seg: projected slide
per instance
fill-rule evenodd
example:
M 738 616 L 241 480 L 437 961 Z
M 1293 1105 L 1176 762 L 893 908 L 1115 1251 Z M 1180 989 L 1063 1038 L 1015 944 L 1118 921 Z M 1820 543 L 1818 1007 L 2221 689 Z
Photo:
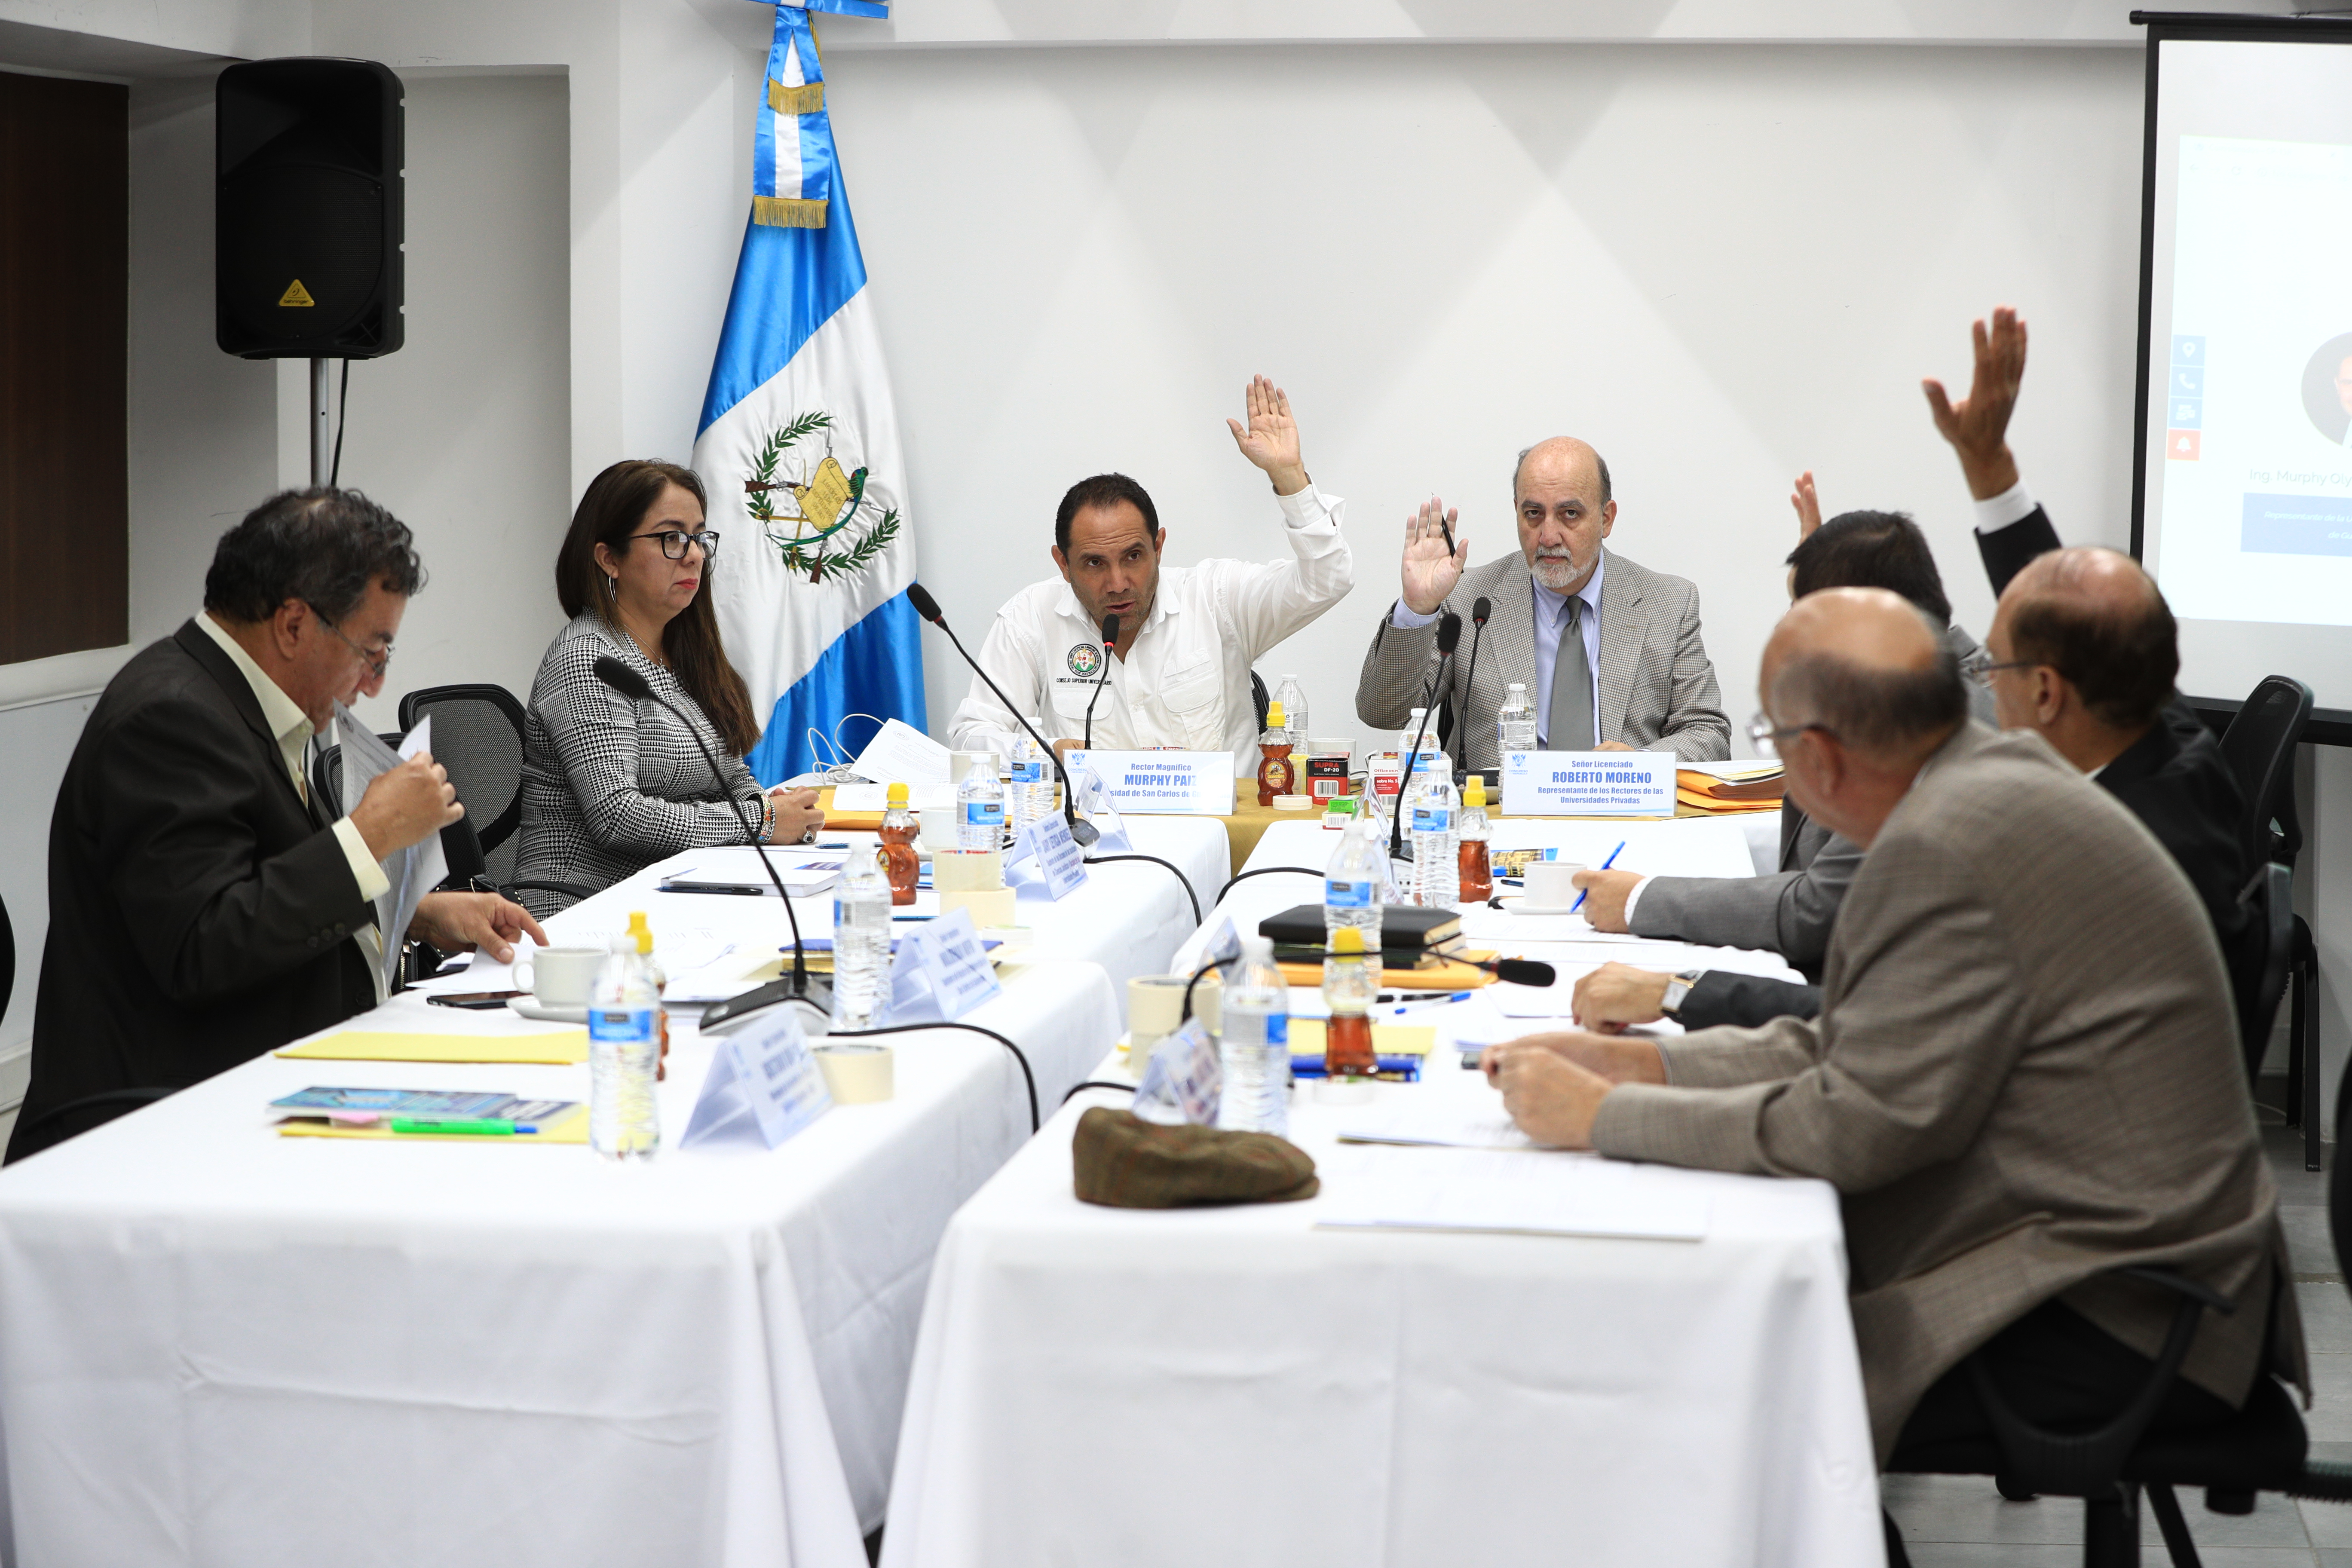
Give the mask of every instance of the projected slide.
M 2158 581 L 2180 617 L 2352 626 L 2352 145 L 2184 135 L 2179 141 L 2170 333 L 2150 338 L 2150 383 L 2162 353 L 2162 545 Z

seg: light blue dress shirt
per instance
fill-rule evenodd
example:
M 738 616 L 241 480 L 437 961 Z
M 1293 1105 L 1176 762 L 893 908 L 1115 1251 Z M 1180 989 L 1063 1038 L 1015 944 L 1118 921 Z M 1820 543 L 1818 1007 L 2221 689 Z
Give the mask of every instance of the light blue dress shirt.
M 1530 574 L 1533 605 L 1536 687 L 1529 692 L 1538 723 L 1538 746 L 1549 749 L 1548 731 L 1549 700 L 1567 595 L 1546 587 Z M 1606 561 L 1605 554 L 1597 560 L 1591 576 L 1576 595 L 1585 603 L 1579 626 L 1593 685 L 1591 710 L 1595 719 L 1597 744 L 1601 710 L 1598 689 L 1601 604 Z M 1439 618 L 1438 615 L 1417 615 L 1399 598 L 1392 605 L 1391 626 L 1401 630 L 1429 626 Z

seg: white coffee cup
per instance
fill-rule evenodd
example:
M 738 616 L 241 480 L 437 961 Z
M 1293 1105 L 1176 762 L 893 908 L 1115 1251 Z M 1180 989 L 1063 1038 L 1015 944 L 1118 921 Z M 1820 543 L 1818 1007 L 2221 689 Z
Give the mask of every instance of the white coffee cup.
M 1575 903 L 1579 891 L 1573 881 L 1574 875 L 1587 868 L 1580 863 L 1559 860 L 1530 861 L 1525 871 L 1525 904 L 1533 909 L 1565 910 Z
M 541 1005 L 551 1007 L 584 1007 L 589 1000 L 597 971 L 607 951 L 591 947 L 530 947 L 518 942 L 519 951 L 511 967 L 517 987 L 530 990 Z

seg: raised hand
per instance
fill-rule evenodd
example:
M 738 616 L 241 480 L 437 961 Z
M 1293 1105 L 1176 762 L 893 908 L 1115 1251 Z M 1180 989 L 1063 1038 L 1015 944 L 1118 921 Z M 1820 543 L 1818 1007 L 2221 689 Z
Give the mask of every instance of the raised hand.
M 1983 319 L 1971 323 L 1975 369 L 1968 398 L 1953 403 L 1940 382 L 1929 377 L 1921 383 L 1938 432 L 1955 447 L 1975 500 L 1989 500 L 2000 495 L 2019 482 L 2016 466 L 2006 442 L 2006 430 L 2018 396 L 2027 353 L 2027 328 L 2011 307 L 2000 307 L 1993 310 L 1990 331 Z
M 379 861 L 433 835 L 465 816 L 443 767 L 434 762 L 429 752 L 421 752 L 371 781 L 357 806 L 350 814 L 371 853 Z
M 1445 532 L 1458 519 L 1458 511 L 1445 509 L 1441 500 L 1433 497 L 1408 519 L 1402 568 L 1402 595 L 1406 606 L 1419 616 L 1433 614 L 1459 582 L 1468 560 L 1466 534 L 1456 531 L 1450 548 Z
M 1269 475 L 1277 495 L 1292 495 L 1307 487 L 1307 478 L 1302 463 L 1299 434 L 1285 393 L 1264 375 L 1254 376 L 1244 392 L 1248 426 L 1228 417 L 1228 426 L 1243 456 Z
M 1822 519 L 1813 473 L 1807 469 L 1794 480 L 1790 502 L 1797 515 L 1801 542 L 1820 528 Z

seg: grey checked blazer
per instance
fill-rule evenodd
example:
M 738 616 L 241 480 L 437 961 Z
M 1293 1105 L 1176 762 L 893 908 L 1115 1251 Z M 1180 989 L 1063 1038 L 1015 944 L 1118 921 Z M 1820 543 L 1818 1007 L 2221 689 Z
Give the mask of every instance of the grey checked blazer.
M 1727 759 L 1731 733 L 1714 672 L 1702 643 L 1697 591 L 1688 580 L 1648 570 L 1604 548 L 1599 668 L 1598 737 L 1640 749 L 1673 750 L 1683 762 Z M 1465 571 L 1444 606 L 1464 616 L 1465 624 L 1449 680 L 1461 729 L 1451 746 L 1463 767 L 1493 768 L 1498 762 L 1495 717 L 1511 683 L 1525 684 L 1540 712 L 1549 694 L 1536 689 L 1533 583 L 1526 558 L 1516 552 Z M 1436 668 L 1435 626 L 1402 630 L 1390 625 L 1391 606 L 1384 609 L 1363 664 L 1357 696 L 1357 717 L 1367 725 L 1391 731 L 1402 728 Z M 1481 595 L 1494 601 L 1474 673 L 1469 670 L 1475 628 L 1467 624 L 1471 607 Z
M 748 844 L 761 817 L 761 790 L 667 667 L 646 660 L 629 636 L 608 626 L 591 609 L 569 623 L 546 653 L 530 693 L 523 761 L 518 879 L 564 881 L 601 890 L 668 855 L 693 847 Z M 715 780 L 695 741 L 666 709 L 653 702 L 635 703 L 602 683 L 593 672 L 595 658 L 616 656 L 696 722 L 724 775 Z M 529 890 L 521 900 L 537 915 L 551 914 L 570 901 L 558 894 Z
M 2271 1331 L 2277 1373 L 2309 1386 L 2293 1291 L 2273 1288 L 2287 1262 L 2274 1188 L 2260 1148 L 2223 963 L 2202 903 L 2170 856 L 2121 803 L 2067 764 L 2037 735 L 1964 725 L 1929 762 L 1881 831 L 1853 882 L 1829 946 L 1821 1017 L 1708 1029 L 1660 1044 L 1672 1086 L 1619 1085 L 1602 1101 L 1592 1142 L 1612 1157 L 1830 1181 L 1842 1194 L 1854 1321 L 1875 1445 L 1883 1459 L 1925 1389 L 1999 1330 L 2055 1296 L 2146 1355 L 2157 1353 L 2176 1299 L 2154 1288 L 2093 1278 L 2126 1264 L 2172 1266 L 2236 1300 L 2233 1316 L 2204 1316 L 2183 1374 L 2235 1405 L 2247 1394 Z
M 1643 887 L 1630 923 L 1636 935 L 1679 938 L 1693 944 L 1773 951 L 1816 981 L 1838 910 L 1864 854 L 1859 845 L 1812 822 L 1792 800 L 1783 803 L 1780 870 L 1772 875 L 1747 879 L 1654 878 Z M 1947 629 L 1946 643 L 1957 658 L 1966 659 L 1979 646 L 1967 631 L 1954 624 Z M 1990 725 L 1996 722 L 1990 689 L 1969 683 L 1973 716 Z

